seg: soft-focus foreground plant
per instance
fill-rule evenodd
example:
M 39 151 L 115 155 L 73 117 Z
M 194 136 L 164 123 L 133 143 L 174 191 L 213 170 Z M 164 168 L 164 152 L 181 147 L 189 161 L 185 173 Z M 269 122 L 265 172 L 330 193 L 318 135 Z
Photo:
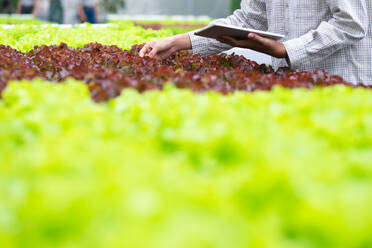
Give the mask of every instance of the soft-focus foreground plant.
M 339 86 L 309 90 L 276 88 L 271 92 L 237 93 L 227 96 L 212 92 L 198 94 L 168 86 L 162 91 L 149 91 L 141 94 L 134 90 L 124 90 L 121 96 L 106 103 L 97 104 L 91 101 L 86 84 L 70 81 L 65 84 L 36 82 L 11 83 L 6 89 L 0 102 L 0 242 L 2 247 L 186 247 L 372 247 L 372 216 L 370 212 L 372 187 L 372 112 L 372 91 Z

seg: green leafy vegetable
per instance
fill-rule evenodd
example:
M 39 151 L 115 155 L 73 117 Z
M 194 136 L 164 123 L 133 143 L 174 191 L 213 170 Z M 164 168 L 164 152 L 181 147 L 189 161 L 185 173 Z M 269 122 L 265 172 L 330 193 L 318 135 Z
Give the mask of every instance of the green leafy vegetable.
M 4 16 L 0 17 L 0 25 L 16 25 L 18 24 L 31 25 L 48 24 L 48 22 L 44 21 L 34 18 L 22 18 L 11 16 Z
M 114 25 L 106 27 L 93 27 L 88 24 L 71 28 L 64 28 L 48 25 L 42 28 L 39 26 L 16 26 L 11 29 L 5 29 L 0 27 L 0 44 L 4 45 L 8 45 L 20 51 L 25 52 L 32 50 L 34 46 L 47 45 L 58 45 L 63 42 L 72 47 L 82 47 L 86 44 L 93 42 L 97 42 L 106 45 L 116 45 L 123 49 L 128 49 L 135 44 L 139 44 L 164 37 L 172 35 L 170 31 L 164 30 L 156 31 L 149 29 L 144 29 L 140 27 L 135 27 L 131 21 L 120 25 Z
M 372 128 L 372 91 L 360 88 L 356 89 L 340 86 L 308 90 L 275 88 L 272 92 L 238 93 L 226 96 L 213 92 L 197 94 L 168 85 L 163 91 L 151 91 L 141 94 L 133 90 L 124 90 L 121 96 L 101 105 L 91 101 L 86 85 L 69 80 L 66 84 L 45 83 L 40 81 L 11 83 L 4 93 L 0 105 L 0 238 L 2 247 L 232 247 L 371 247 L 372 216 L 370 212 L 372 185 Z

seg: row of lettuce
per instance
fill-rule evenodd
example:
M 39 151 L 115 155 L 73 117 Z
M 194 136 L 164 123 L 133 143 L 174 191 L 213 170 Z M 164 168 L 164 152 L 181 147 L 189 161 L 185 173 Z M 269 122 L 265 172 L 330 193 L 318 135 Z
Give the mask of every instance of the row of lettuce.
M 171 20 L 160 21 L 154 24 L 160 26 L 162 30 L 155 30 L 151 28 L 154 23 L 145 21 L 134 22 L 129 20 L 124 20 L 120 21 L 113 21 L 112 25 L 94 26 L 87 24 L 79 25 L 71 28 L 55 25 L 27 25 L 0 26 L 0 45 L 8 45 L 20 51 L 25 52 L 32 50 L 34 46 L 47 45 L 58 45 L 62 42 L 67 44 L 72 47 L 81 47 L 88 43 L 95 42 L 107 45 L 116 45 L 123 49 L 129 49 L 131 46 L 144 43 L 148 41 L 171 36 L 176 34 L 183 33 L 190 31 L 207 24 L 206 22 L 200 21 L 189 21 L 185 23 Z
M 157 20 L 142 20 L 134 21 L 126 19 L 113 19 L 106 22 L 106 24 L 126 24 L 130 23 L 137 26 L 143 26 L 148 29 L 165 29 L 173 34 L 173 35 L 187 32 L 206 26 L 211 20 L 206 19 L 204 20 L 180 20 L 168 18 L 167 19 Z M 49 22 L 29 17 L 25 17 L 21 18 L 16 16 L 10 16 L 4 16 L 0 17 L 0 25 L 27 25 L 25 26 L 34 25 L 46 25 L 51 24 L 49 25 L 55 24 Z
M 196 94 L 186 90 L 178 90 L 169 85 L 164 91 L 152 91 L 140 94 L 133 90 L 125 90 L 121 96 L 104 104 L 94 104 L 84 83 L 53 84 L 37 81 L 11 84 L 5 91 L 0 104 L 0 238 L 3 247 L 138 247 L 371 247 L 372 218 L 370 213 L 372 185 L 372 130 L 372 92 L 364 89 L 351 89 L 342 86 L 309 90 L 290 90 L 279 88 L 271 92 L 241 93 L 225 96 L 216 93 Z
M 226 96 L 212 92 L 198 94 L 168 86 L 162 91 L 151 91 L 141 94 L 133 90 L 124 90 L 121 96 L 106 103 L 94 103 L 85 84 L 71 80 L 60 85 L 37 80 L 33 82 L 13 82 L 8 85 L 0 101 L 0 242 L 3 247 L 196 247 L 372 247 L 372 217 L 370 213 L 372 186 L 372 113 L 372 91 L 360 88 L 354 89 L 342 86 L 304 90 L 275 89 L 271 92 L 237 93 Z M 36 45 L 65 43 L 77 48 L 91 42 L 113 45 L 126 49 L 135 44 L 172 35 L 168 30 L 156 31 L 135 26 L 129 22 L 103 28 L 86 25 L 74 28 L 19 26 L 10 29 L 0 28 L 0 43 L 27 52 Z
M 34 46 L 47 45 L 58 45 L 61 43 L 65 43 L 72 47 L 82 47 L 86 44 L 93 42 L 95 42 L 106 45 L 115 45 L 123 49 L 127 49 L 136 44 L 141 44 L 148 41 L 170 36 L 173 34 L 170 30 L 163 30 L 157 31 L 136 26 L 132 22 L 128 21 L 120 24 L 109 26 L 101 26 L 95 27 L 88 24 L 79 26 L 72 28 L 49 25 L 41 27 L 36 25 L 21 25 L 8 28 L 0 27 L 0 44 L 4 45 L 8 45 L 20 51 L 25 52 L 32 50 Z

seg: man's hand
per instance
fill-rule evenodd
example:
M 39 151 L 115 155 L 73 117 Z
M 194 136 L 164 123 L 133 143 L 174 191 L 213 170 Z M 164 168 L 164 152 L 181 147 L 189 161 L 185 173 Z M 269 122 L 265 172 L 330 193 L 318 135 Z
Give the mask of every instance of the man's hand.
M 253 50 L 270 55 L 277 58 L 286 58 L 288 57 L 286 49 L 284 45 L 278 42 L 271 39 L 265 38 L 251 32 L 248 36 L 249 39 L 245 40 L 237 40 L 233 38 L 228 36 L 223 36 L 216 39 L 220 42 L 225 43 L 234 47 L 247 48 Z
M 159 59 L 164 59 L 177 52 L 178 51 L 191 49 L 191 42 L 188 34 L 180 34 L 182 35 L 177 35 L 172 37 L 166 38 L 151 42 L 147 43 L 141 50 L 139 54 L 142 57 L 148 56 L 149 57 Z

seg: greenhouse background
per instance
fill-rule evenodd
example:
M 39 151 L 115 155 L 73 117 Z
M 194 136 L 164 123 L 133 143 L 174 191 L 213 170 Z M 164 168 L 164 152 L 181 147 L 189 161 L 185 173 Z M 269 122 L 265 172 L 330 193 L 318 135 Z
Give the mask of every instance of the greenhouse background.
M 130 14 L 138 14 L 145 15 L 143 14 L 172 15 L 192 15 L 196 16 L 205 15 L 215 18 L 225 17 L 230 14 L 230 2 L 225 0 L 189 0 L 185 1 L 181 0 L 126 0 L 126 5 L 125 9 L 121 10 L 121 13 Z

